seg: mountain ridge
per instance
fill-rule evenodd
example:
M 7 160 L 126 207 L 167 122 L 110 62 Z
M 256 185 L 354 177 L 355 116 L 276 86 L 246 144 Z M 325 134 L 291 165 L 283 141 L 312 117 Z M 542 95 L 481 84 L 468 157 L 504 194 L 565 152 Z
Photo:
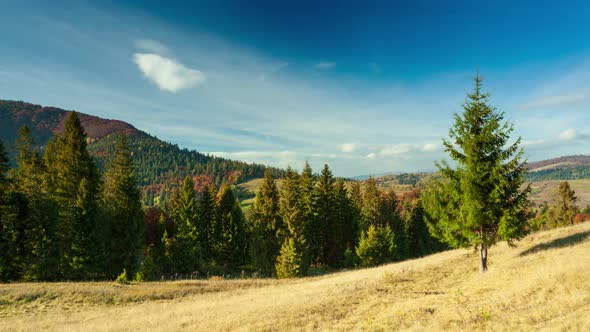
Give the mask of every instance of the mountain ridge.
M 14 145 L 19 128 L 25 125 L 31 130 L 31 134 L 41 151 L 53 135 L 63 132 L 63 125 L 68 113 L 76 112 L 87 134 L 88 150 L 94 157 L 99 167 L 104 168 L 110 161 L 114 154 L 115 140 L 113 136 L 122 133 L 127 134 L 136 167 L 136 176 L 144 196 L 144 204 L 151 206 L 158 202 L 165 202 L 169 200 L 171 190 L 178 185 L 187 176 L 192 176 L 197 190 L 202 191 L 205 186 L 212 183 L 218 185 L 226 182 L 234 184 L 253 178 L 262 177 L 266 169 L 270 169 L 274 175 L 279 176 L 284 172 L 280 169 L 259 164 L 227 159 L 180 147 L 178 145 L 163 141 L 135 127 L 131 124 L 120 120 L 103 118 L 77 111 L 67 110 L 55 107 L 43 106 L 22 101 L 0 100 L 0 138 L 14 154 L 14 149 L 10 149 Z

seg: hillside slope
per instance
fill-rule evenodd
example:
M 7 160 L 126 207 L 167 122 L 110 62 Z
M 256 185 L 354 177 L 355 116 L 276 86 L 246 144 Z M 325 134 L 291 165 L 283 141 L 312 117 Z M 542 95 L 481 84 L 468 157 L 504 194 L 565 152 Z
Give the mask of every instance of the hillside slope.
M 477 255 L 471 250 L 454 250 L 419 259 L 375 268 L 344 272 L 318 277 L 281 281 L 277 280 L 195 281 L 136 284 L 129 286 L 115 286 L 109 283 L 61 284 L 22 284 L 0 285 L 0 330 L 247 330 L 265 331 L 286 330 L 460 330 L 486 329 L 501 330 L 590 330 L 590 284 L 587 277 L 590 265 L 587 255 L 590 250 L 590 222 L 531 235 L 519 242 L 517 248 L 509 248 L 504 242 L 490 250 L 490 270 L 485 274 L 477 273 Z
M 145 205 L 152 205 L 155 197 L 165 200 L 169 197 L 169 189 L 190 174 L 195 177 L 195 183 L 200 186 L 197 190 L 201 189 L 203 185 L 213 182 L 217 184 L 226 181 L 234 183 L 263 176 L 266 166 L 225 159 L 181 148 L 176 145 L 168 143 L 146 133 L 123 121 L 107 119 L 77 112 L 88 137 L 88 150 L 94 155 L 99 166 L 104 167 L 113 156 L 116 134 L 126 133 L 133 154 L 138 182 L 143 189 Z M 24 125 L 28 126 L 38 145 L 43 148 L 54 134 L 62 132 L 64 122 L 70 111 L 52 107 L 46 107 L 19 101 L 0 100 L 0 140 L 4 141 L 9 147 L 13 145 L 19 128 Z M 275 174 L 281 174 L 280 170 L 271 168 Z

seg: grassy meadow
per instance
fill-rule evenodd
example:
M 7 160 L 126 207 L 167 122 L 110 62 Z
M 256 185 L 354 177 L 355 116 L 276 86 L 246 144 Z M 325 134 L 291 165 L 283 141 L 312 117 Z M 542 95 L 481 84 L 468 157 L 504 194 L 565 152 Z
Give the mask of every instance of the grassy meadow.
M 70 283 L 20 283 L 0 285 L 0 331 L 54 331 L 58 330 L 99 331 L 183 330 L 190 331 L 242 330 L 269 331 L 294 330 L 440 330 L 444 329 L 461 330 L 590 330 L 590 285 L 588 281 L 590 242 L 590 222 L 534 234 L 520 241 L 515 249 L 502 242 L 490 250 L 490 270 L 484 274 L 478 273 L 477 254 L 471 250 L 453 250 L 419 259 L 367 269 L 340 272 L 323 276 L 289 280 L 251 279 L 136 283 L 124 286 L 108 282 Z

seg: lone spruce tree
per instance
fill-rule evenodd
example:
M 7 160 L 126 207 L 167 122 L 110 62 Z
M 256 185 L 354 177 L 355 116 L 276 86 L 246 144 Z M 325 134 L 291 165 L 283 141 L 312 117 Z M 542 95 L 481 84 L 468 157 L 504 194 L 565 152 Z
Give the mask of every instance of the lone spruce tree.
M 434 183 L 425 194 L 425 207 L 430 216 L 430 225 L 437 236 L 454 247 L 476 247 L 480 253 L 480 272 L 486 272 L 487 266 L 488 248 L 500 240 L 505 240 L 511 244 L 525 235 L 525 225 L 524 210 L 530 187 L 521 190 L 526 170 L 519 138 L 513 143 L 508 142 L 514 126 L 504 121 L 504 114 L 489 104 L 489 94 L 482 92 L 482 78 L 476 74 L 473 92 L 468 94 L 461 114 L 455 114 L 455 122 L 449 133 L 450 140 L 443 140 L 445 150 L 456 163 L 456 167 L 452 168 L 446 161 L 435 163 L 445 180 Z

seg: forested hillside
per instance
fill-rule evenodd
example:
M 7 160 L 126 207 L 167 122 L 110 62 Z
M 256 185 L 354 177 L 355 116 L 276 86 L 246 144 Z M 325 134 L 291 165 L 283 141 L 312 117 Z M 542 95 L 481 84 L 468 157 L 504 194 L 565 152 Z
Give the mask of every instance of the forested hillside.
M 127 135 L 135 166 L 138 183 L 141 187 L 144 204 L 149 206 L 163 202 L 167 202 L 170 198 L 171 189 L 175 187 L 188 175 L 192 176 L 197 190 L 201 192 L 206 185 L 213 183 L 219 186 L 223 183 L 236 183 L 249 179 L 262 177 L 267 167 L 263 165 L 246 163 L 208 155 L 193 150 L 181 149 L 177 145 L 168 143 L 137 129 L 130 124 L 117 120 L 103 119 L 89 114 L 77 113 L 87 135 L 88 150 L 95 158 L 99 168 L 103 169 L 114 156 L 116 135 L 123 132 Z M 13 145 L 17 137 L 18 128 L 26 126 L 31 130 L 31 135 L 42 152 L 53 134 L 62 133 L 66 116 L 71 112 L 53 107 L 45 107 L 20 101 L 0 100 L 0 139 L 6 143 L 14 164 L 15 149 Z M 270 168 L 274 176 L 282 175 L 281 169 Z

